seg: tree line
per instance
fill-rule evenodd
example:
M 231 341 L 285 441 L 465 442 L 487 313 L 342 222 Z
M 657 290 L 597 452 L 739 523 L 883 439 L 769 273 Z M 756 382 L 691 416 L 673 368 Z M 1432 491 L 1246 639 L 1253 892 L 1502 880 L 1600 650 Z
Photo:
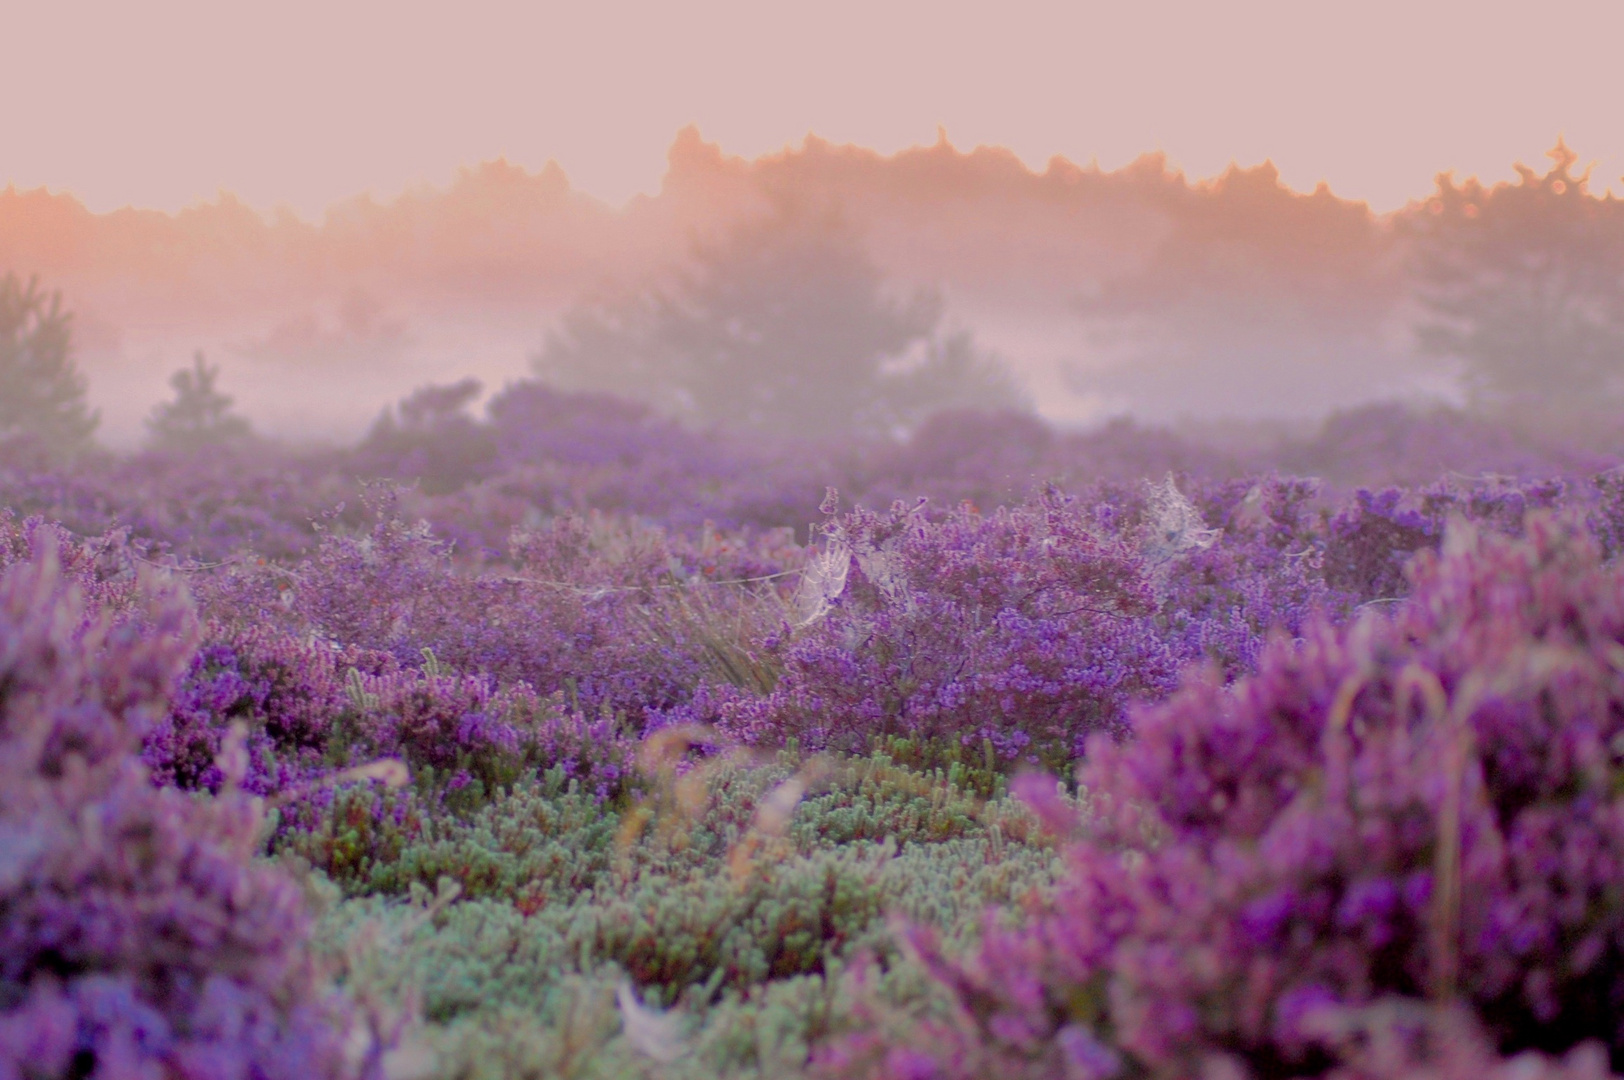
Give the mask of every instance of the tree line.
M 718 239 L 696 242 L 686 263 L 644 280 L 604 285 L 567 311 L 533 359 L 536 378 L 565 389 L 608 391 L 643 402 L 694 426 L 739 429 L 783 438 L 880 437 L 909 431 L 931 413 L 952 407 L 1021 408 L 1027 403 L 1005 364 L 947 321 L 940 295 L 891 289 L 854 230 L 838 213 L 788 202 Z M 1489 186 L 1442 175 L 1433 196 L 1396 219 L 1413 298 L 1420 312 L 1415 337 L 1421 351 L 1458 361 L 1472 408 L 1494 416 L 1551 417 L 1616 408 L 1624 394 L 1624 201 L 1596 193 L 1576 154 L 1559 141 L 1546 172 L 1519 165 L 1517 181 Z M 58 453 L 86 447 L 97 424 L 72 355 L 72 318 L 57 295 L 12 272 L 0 280 L 0 443 L 28 441 Z M 179 449 L 247 439 L 252 433 L 217 386 L 218 370 L 200 356 L 170 379 L 175 398 L 159 406 L 147 423 L 154 446 Z M 1093 304 L 1100 318 L 1154 318 L 1167 301 L 1120 288 Z

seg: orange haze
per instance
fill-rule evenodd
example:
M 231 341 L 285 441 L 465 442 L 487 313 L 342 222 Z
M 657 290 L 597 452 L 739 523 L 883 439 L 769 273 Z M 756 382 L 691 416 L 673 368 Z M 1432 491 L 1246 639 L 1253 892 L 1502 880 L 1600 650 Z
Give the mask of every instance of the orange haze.
M 1268 165 L 1193 184 L 1154 155 L 1110 173 L 1057 160 L 1035 173 L 1007 149 L 958 150 L 945 141 L 889 156 L 809 138 L 799 148 L 753 160 L 731 157 L 687 128 L 670 147 L 667 173 L 658 193 L 614 208 L 575 189 L 555 165 L 533 173 L 501 160 L 463 170 L 449 187 L 416 189 L 384 202 L 364 197 L 337 204 L 316 224 L 286 212 L 263 216 L 230 195 L 172 213 L 127 209 L 95 214 L 72 195 L 0 190 L 0 267 L 40 273 L 78 312 L 80 353 L 112 442 L 132 440 L 147 409 L 165 393 L 164 376 L 200 346 L 225 365 L 227 384 L 261 425 L 290 435 L 349 436 L 384 404 L 420 383 L 476 374 L 492 386 L 522 374 L 554 317 L 582 292 L 608 280 L 637 281 L 682 261 L 695 238 L 716 234 L 787 196 L 836 207 L 861 230 L 876 261 L 898 288 L 940 289 L 952 320 L 1008 359 L 1030 384 L 1042 410 L 1058 420 L 1085 420 L 1120 406 L 1155 415 L 1143 402 L 1090 389 L 1087 373 L 1111 366 L 1111 350 L 1088 333 L 1080 312 L 1109 285 L 1137 276 L 1176 284 L 1191 266 L 1238 258 L 1268 269 L 1267 294 L 1334 337 L 1349 328 L 1371 339 L 1383 367 L 1325 383 L 1319 400 L 1277 400 L 1233 379 L 1238 410 L 1208 396 L 1205 409 L 1171 400 L 1161 412 L 1315 412 L 1346 398 L 1414 390 L 1396 352 L 1381 343 L 1396 302 L 1384 221 L 1360 203 L 1290 191 Z
M 1114 169 L 1156 148 L 1194 176 L 1273 159 L 1291 186 L 1311 191 L 1319 181 L 1385 211 L 1426 193 L 1437 170 L 1506 178 L 1513 160 L 1536 160 L 1558 132 L 1601 161 L 1608 183 L 1624 172 L 1624 113 L 1617 108 L 1617 43 L 1624 39 L 1624 7 L 1613 0 L 1575 0 L 1548 8 L 1451 0 L 1271 0 L 1112 2 L 1101 0 L 829 0 L 813 5 L 724 0 L 513 3 L 509 0 L 283 0 L 271 5 L 195 0 L 56 0 L 7 5 L 0 49 L 0 181 L 76 192 L 96 211 L 131 205 L 175 210 L 228 189 L 258 208 L 287 203 L 309 218 L 355 192 L 397 193 L 418 183 L 449 183 L 459 165 L 501 156 L 535 170 L 556 159 L 582 189 L 615 205 L 658 188 L 669 134 L 692 122 L 736 154 L 768 154 L 808 131 L 890 153 L 929 139 L 942 124 L 960 145 L 1004 145 L 1039 170 L 1053 154 Z

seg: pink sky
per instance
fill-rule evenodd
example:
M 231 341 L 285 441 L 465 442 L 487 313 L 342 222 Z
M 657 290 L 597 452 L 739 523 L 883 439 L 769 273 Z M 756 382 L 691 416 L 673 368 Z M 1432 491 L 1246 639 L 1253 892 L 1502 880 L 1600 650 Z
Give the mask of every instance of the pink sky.
M 1326 179 L 1338 193 L 1389 210 L 1427 192 L 1440 169 L 1500 180 L 1517 159 L 1538 164 L 1559 131 L 1613 187 L 1624 168 L 1624 120 L 1616 54 L 1624 33 L 1624 2 L 1588 0 L 1556 6 L 1381 0 L 1326 2 L 1127 3 L 749 2 L 391 3 L 56 0 L 10 6 L 0 47 L 0 183 L 71 190 L 98 212 L 129 204 L 173 210 L 227 188 L 259 208 L 284 203 L 308 217 L 344 196 L 448 181 L 458 166 L 503 155 L 533 169 L 555 158 L 578 187 L 615 203 L 658 188 L 673 133 L 691 122 L 730 153 L 753 156 L 796 142 L 807 132 L 888 152 L 933 140 L 941 124 L 956 145 L 1004 144 L 1038 168 L 1053 154 L 1112 168 L 1156 148 L 1195 176 L 1272 157 L 1287 183 L 1304 190 Z

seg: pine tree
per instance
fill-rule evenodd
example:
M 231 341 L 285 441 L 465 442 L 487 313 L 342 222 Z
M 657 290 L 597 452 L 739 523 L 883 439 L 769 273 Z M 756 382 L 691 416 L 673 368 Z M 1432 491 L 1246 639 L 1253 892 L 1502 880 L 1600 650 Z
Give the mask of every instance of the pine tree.
M 147 423 L 152 445 L 161 449 L 187 451 L 241 441 L 251 437 L 251 428 L 246 420 L 231 413 L 233 399 L 219 391 L 216 386 L 220 368 L 206 364 L 203 352 L 195 353 L 192 368 L 176 371 L 168 381 L 175 392 L 174 400 L 159 403 Z
M 569 389 L 604 391 L 636 398 L 697 425 L 734 427 L 797 437 L 885 433 L 914 426 L 932 411 L 971 404 L 988 409 L 1020 405 L 1023 397 L 1001 365 L 978 349 L 967 334 L 944 334 L 940 299 L 928 293 L 896 299 L 854 231 L 837 217 L 783 206 L 774 214 L 736 229 L 719 242 L 696 244 L 687 267 L 633 288 L 591 299 L 570 310 L 533 364 L 539 377 Z
M 72 452 L 86 447 L 99 419 L 86 405 L 86 384 L 71 358 L 72 315 L 62 309 L 60 292 L 44 293 L 35 278 L 25 283 L 13 272 L 0 279 L 0 443 L 30 441 L 51 452 Z

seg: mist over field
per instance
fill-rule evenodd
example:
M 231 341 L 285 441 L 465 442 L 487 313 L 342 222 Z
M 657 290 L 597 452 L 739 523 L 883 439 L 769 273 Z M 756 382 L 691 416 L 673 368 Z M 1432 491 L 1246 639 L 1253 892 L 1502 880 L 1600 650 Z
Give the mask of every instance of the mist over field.
M 1263 419 L 1304 422 L 1371 400 L 1461 403 L 1461 361 L 1419 347 L 1416 275 L 1405 226 L 1428 206 L 1425 190 L 1405 209 L 1382 216 L 1325 188 L 1295 192 L 1267 165 L 1190 178 L 1153 153 L 1112 172 L 1055 159 L 1037 173 L 1000 148 L 958 149 L 946 140 L 889 155 L 809 137 L 798 147 L 751 160 L 730 156 L 689 127 L 675 137 L 659 193 L 614 206 L 576 190 L 556 163 L 534 173 L 500 160 L 465 168 L 448 187 L 422 187 L 385 200 L 362 196 L 335 205 L 318 221 L 246 205 L 228 193 L 176 213 L 131 209 L 92 214 L 71 193 L 10 188 L 0 193 L 0 266 L 59 289 L 75 317 L 75 350 L 108 444 L 134 445 L 171 372 L 203 349 L 243 411 L 263 432 L 292 439 L 353 440 L 386 406 L 420 385 L 477 377 L 489 392 L 531 373 L 532 362 L 571 307 L 606 290 L 658 290 L 693 263 L 696 248 L 783 213 L 825 216 L 818 228 L 842 232 L 871 260 L 887 295 L 934 297 L 941 331 L 969 333 L 976 348 L 1005 364 L 1038 414 L 1069 427 L 1127 414 L 1145 421 Z M 778 284 L 792 293 L 800 284 L 790 271 Z

